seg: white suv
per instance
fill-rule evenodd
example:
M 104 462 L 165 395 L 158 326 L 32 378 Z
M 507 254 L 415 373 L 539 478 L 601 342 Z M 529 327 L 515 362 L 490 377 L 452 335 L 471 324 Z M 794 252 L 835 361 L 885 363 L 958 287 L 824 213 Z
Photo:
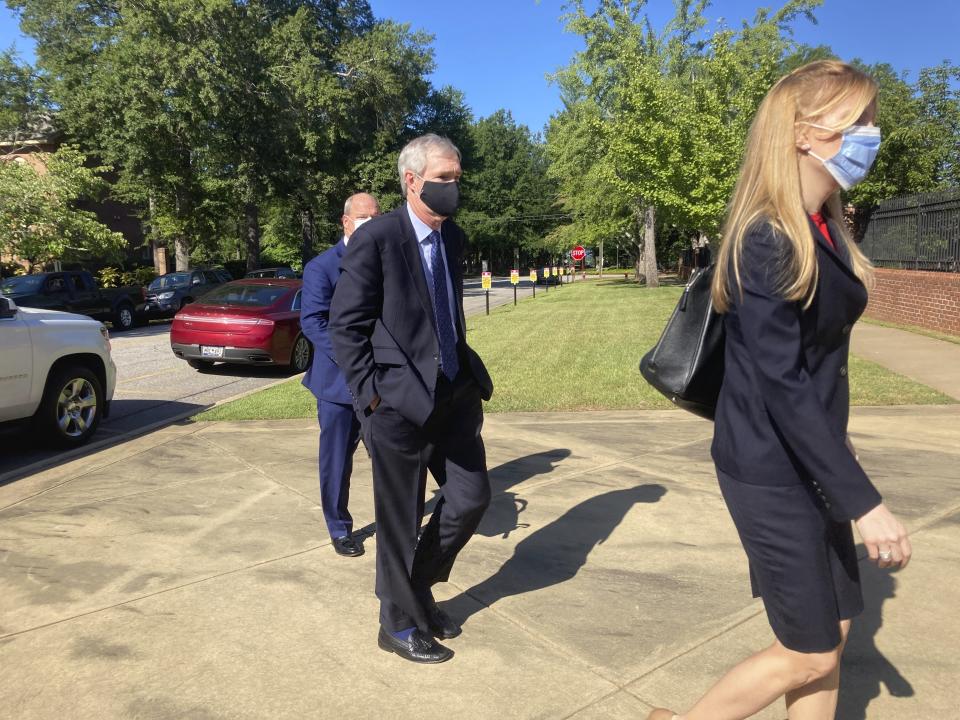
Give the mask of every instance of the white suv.
M 17 307 L 11 299 L 0 297 L 0 423 L 29 420 L 50 441 L 60 447 L 76 447 L 86 442 L 94 433 L 101 419 L 108 415 L 116 383 L 116 367 L 112 359 L 108 332 L 103 324 L 84 316 L 62 312 Z

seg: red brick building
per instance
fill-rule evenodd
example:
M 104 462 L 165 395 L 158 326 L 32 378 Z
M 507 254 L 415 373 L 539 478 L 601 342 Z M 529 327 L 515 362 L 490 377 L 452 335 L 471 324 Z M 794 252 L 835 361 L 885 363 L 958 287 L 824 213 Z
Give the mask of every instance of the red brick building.
M 78 202 L 78 208 L 93 212 L 99 221 L 114 231 L 122 234 L 127 239 L 126 262 L 130 265 L 146 265 L 155 264 L 154 254 L 144 235 L 142 225 L 137 208 L 108 199 L 98 202 Z M 26 163 L 42 174 L 46 170 L 42 158 L 43 154 L 55 152 L 61 144 L 61 137 L 53 127 L 47 123 L 27 135 L 13 139 L 0 139 L 0 161 Z M 21 262 L 18 258 L 0 255 L 0 262 Z M 91 258 L 91 266 L 100 264 L 97 258 Z

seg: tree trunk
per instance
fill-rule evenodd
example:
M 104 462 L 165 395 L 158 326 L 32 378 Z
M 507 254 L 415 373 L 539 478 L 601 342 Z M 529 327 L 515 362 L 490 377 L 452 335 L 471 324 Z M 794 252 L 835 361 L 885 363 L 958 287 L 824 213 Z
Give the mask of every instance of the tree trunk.
M 175 265 L 177 271 L 186 271 L 190 269 L 190 244 L 189 239 L 186 234 L 181 232 L 174 237 L 174 245 Z M 187 216 L 187 204 L 182 197 L 180 193 L 176 193 L 175 208 L 178 219 Z
M 655 221 L 655 208 L 646 204 L 643 198 L 637 197 L 634 202 L 633 209 L 634 216 L 637 226 L 637 233 L 636 240 L 638 253 L 635 268 L 637 283 L 645 283 L 649 286 L 654 287 L 658 286 L 656 276 L 656 259 L 654 229 Z M 650 284 L 650 258 L 652 256 L 654 270 L 653 285 Z
M 151 192 L 148 198 L 148 221 L 147 225 L 149 229 L 148 235 L 153 259 L 154 269 L 157 275 L 162 275 L 168 273 L 168 257 L 166 253 L 165 241 L 159 237 L 156 231 L 154 219 L 155 213 L 155 197 Z
M 190 248 L 188 238 L 182 234 L 177 234 L 174 239 L 175 247 L 175 260 L 176 270 L 182 272 L 190 269 Z
M 259 268 L 260 260 L 260 237 L 259 214 L 258 206 L 255 203 L 249 202 L 244 206 L 245 220 L 247 260 L 247 270 L 251 271 Z
M 315 229 L 314 214 L 311 207 L 301 208 L 301 259 L 304 266 L 311 260 L 314 255 Z
M 646 276 L 646 284 L 650 289 L 659 287 L 656 250 L 655 223 L 655 207 L 651 205 L 646 207 L 644 214 L 644 239 L 643 237 L 644 251 L 643 255 L 644 261 L 644 272 Z

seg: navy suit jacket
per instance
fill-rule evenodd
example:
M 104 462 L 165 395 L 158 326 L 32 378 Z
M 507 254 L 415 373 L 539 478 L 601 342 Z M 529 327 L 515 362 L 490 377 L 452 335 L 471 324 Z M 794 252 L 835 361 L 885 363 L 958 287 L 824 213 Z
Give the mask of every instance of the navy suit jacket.
M 302 382 L 319 400 L 349 405 L 352 401 L 344 376 L 337 365 L 328 330 L 330 307 L 340 273 L 340 265 L 346 246 L 342 238 L 338 243 L 313 259 L 304 268 L 301 307 L 301 329 L 314 346 L 313 360 L 304 377 Z
M 329 331 L 335 356 L 344 373 L 357 411 L 364 416 L 376 395 L 410 422 L 422 426 L 434 410 L 439 360 L 439 347 L 431 296 L 428 289 L 416 236 L 405 205 L 367 222 L 354 233 L 341 263 L 342 272 L 331 305 Z M 466 343 L 461 262 L 465 240 L 464 232 L 448 219 L 441 230 L 457 310 L 456 317 L 461 372 L 468 370 L 479 387 L 483 399 L 489 399 L 493 390 L 492 382 L 481 359 Z
M 758 223 L 746 233 L 741 260 L 742 296 L 738 291 L 730 268 L 732 304 L 724 319 L 726 335 L 724 380 L 718 400 L 712 454 L 718 468 L 742 482 L 763 485 L 809 484 L 834 520 L 845 521 L 858 518 L 881 502 L 881 497 L 845 444 L 849 409 L 848 355 L 851 329 L 867 305 L 867 290 L 850 268 L 848 250 L 840 243 L 836 252 L 811 221 L 816 247 L 819 276 L 812 305 L 804 310 L 802 302 L 785 301 L 778 291 L 778 271 L 787 253 L 787 241 L 767 223 Z M 830 223 L 831 237 L 840 238 L 836 226 Z

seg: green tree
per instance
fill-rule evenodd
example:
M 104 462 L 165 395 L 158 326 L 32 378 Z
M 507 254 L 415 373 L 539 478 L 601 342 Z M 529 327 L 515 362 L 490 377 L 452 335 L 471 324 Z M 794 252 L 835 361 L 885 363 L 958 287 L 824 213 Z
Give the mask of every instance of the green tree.
M 542 248 L 541 239 L 553 224 L 552 216 L 556 214 L 556 189 L 546 172 L 547 163 L 543 145 L 534 138 L 526 126 L 517 124 L 509 111 L 501 110 L 477 121 L 471 128 L 471 155 L 464 159 L 464 203 L 457 220 L 466 230 L 477 259 L 486 258 L 499 270 L 511 268 L 518 259 L 521 248 L 538 251 Z
M 879 86 L 876 123 L 882 129 L 883 141 L 874 166 L 865 180 L 846 194 L 848 200 L 854 207 L 854 233 L 860 238 L 869 220 L 872 209 L 881 202 L 897 195 L 926 192 L 960 186 L 960 90 L 956 89 L 960 76 L 960 69 L 946 62 L 938 66 L 922 69 L 915 83 L 908 82 L 905 73 L 899 73 L 887 63 L 868 65 L 856 63 L 876 80 Z
M 238 232 L 249 266 L 258 263 L 262 213 L 282 210 L 300 219 L 302 257 L 313 254 L 317 214 L 326 228 L 337 218 L 347 189 L 361 184 L 369 167 L 381 168 L 431 104 L 442 109 L 449 94 L 435 93 L 424 77 L 433 69 L 428 35 L 410 32 L 408 26 L 375 21 L 366 0 L 209 0 L 203 4 L 182 0 L 81 3 L 74 0 L 7 0 L 20 14 L 22 30 L 36 39 L 38 63 L 58 109 L 57 124 L 86 149 L 118 168 L 117 195 L 142 205 L 152 236 L 174 240 L 179 263 L 235 246 Z M 287 245 L 291 237 L 285 232 L 271 237 Z M 290 226 L 270 218 L 271 227 Z
M 628 236 L 637 241 L 638 274 L 655 285 L 657 258 L 656 228 L 673 228 L 676 236 L 717 233 L 735 179 L 749 122 L 763 95 L 800 53 L 806 56 L 823 51 L 800 47 L 790 38 L 789 27 L 798 17 L 811 17 L 820 0 L 790 0 L 777 12 L 758 11 L 754 20 L 736 31 L 724 28 L 707 35 L 703 13 L 707 0 L 677 0 L 674 18 L 658 32 L 644 13 L 645 0 L 602 0 L 592 12 L 581 2 L 572 2 L 566 19 L 568 29 L 584 37 L 586 46 L 557 77 L 567 103 L 563 112 L 553 119 L 547 136 L 553 175 L 559 180 L 564 205 L 574 216 L 577 235 L 595 239 Z M 563 228 L 554 235 L 565 238 L 570 229 Z M 583 193 L 585 177 L 593 189 Z
M 187 267 L 191 245 L 199 240 L 209 226 L 199 211 L 206 195 L 204 171 L 199 159 L 203 131 L 194 108 L 201 99 L 190 95 L 200 84 L 197 74 L 199 51 L 177 36 L 198 35 L 183 28 L 187 20 L 179 11 L 190 3 L 123 5 L 119 2 L 81 3 L 70 0 L 24 0 L 7 4 L 19 11 L 22 30 L 37 41 L 37 62 L 50 95 L 57 107 L 56 124 L 72 142 L 117 168 L 118 180 L 113 190 L 118 197 L 147 209 L 148 231 L 155 240 L 170 240 L 175 247 L 178 267 Z
M 276 63 L 276 74 L 289 94 L 288 113 L 294 120 L 295 144 L 304 150 L 292 156 L 290 197 L 301 217 L 301 258 L 305 261 L 314 254 L 318 234 L 333 241 L 345 197 L 360 190 L 378 195 L 386 208 L 399 201 L 399 186 L 396 176 L 396 154 L 411 132 L 420 109 L 436 95 L 424 77 L 434 69 L 429 34 L 411 31 L 408 25 L 373 21 L 368 7 L 355 24 L 339 33 L 333 42 L 316 37 L 318 23 L 304 21 L 302 12 L 287 25 L 283 42 L 275 44 L 284 54 Z M 457 93 L 450 103 L 463 99 Z
M 39 153 L 35 155 L 36 165 L 13 161 L 0 161 L 0 251 L 27 261 L 32 268 L 56 259 L 67 261 L 83 260 L 91 255 L 119 257 L 125 245 L 123 236 L 110 230 L 96 219 L 92 212 L 77 209 L 77 201 L 94 200 L 101 196 L 107 186 L 100 175 L 110 168 L 85 166 L 86 157 L 75 148 L 65 145 L 54 153 Z
M 48 115 L 48 103 L 35 69 L 29 65 L 20 61 L 14 53 L 8 50 L 0 53 L 0 140 L 15 148 L 18 144 L 44 125 Z

